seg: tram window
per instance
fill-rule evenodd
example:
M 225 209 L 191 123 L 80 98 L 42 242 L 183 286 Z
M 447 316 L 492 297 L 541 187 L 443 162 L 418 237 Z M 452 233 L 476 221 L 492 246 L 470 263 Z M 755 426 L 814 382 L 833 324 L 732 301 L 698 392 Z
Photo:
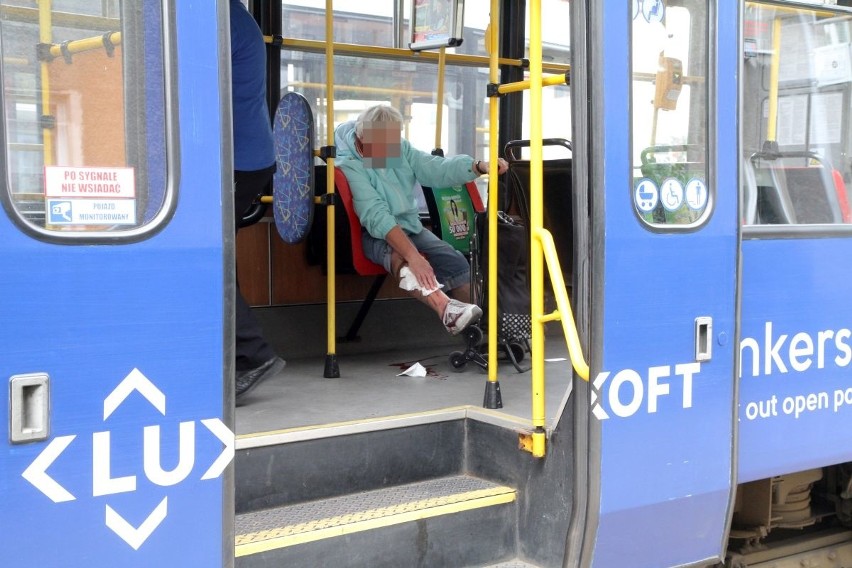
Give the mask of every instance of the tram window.
M 633 171 L 632 202 L 639 218 L 649 225 L 658 227 L 695 226 L 708 216 L 711 188 L 708 178 L 707 157 L 708 135 L 706 126 L 708 122 L 708 4 L 706 0 L 681 0 L 677 2 L 647 0 L 632 3 L 632 165 Z
M 337 55 L 335 59 L 335 125 L 356 117 L 362 110 L 381 101 L 397 108 L 407 117 L 404 135 L 418 148 L 432 148 L 435 144 L 437 66 L 432 62 L 397 61 Z M 487 95 L 488 69 L 456 65 L 448 62 L 446 66 L 441 147 L 447 155 L 463 153 L 480 157 L 488 156 L 488 124 L 490 99 Z M 393 0 L 362 1 L 358 0 L 335 1 L 334 39 L 339 42 L 386 47 L 394 46 Z M 313 107 L 320 144 L 325 144 L 325 55 L 294 50 L 281 50 L 281 91 L 296 91 L 306 96 Z M 288 37 L 321 41 L 325 38 L 324 2 L 320 0 L 295 0 L 282 5 L 283 27 Z M 565 18 L 548 18 L 543 24 L 545 58 L 552 63 L 568 63 L 570 56 L 568 44 L 568 4 L 562 0 L 544 0 L 543 5 L 549 14 L 559 9 Z M 465 24 L 462 45 L 450 50 L 455 53 L 486 56 L 484 34 L 489 20 L 490 0 L 464 0 Z M 566 117 L 565 104 L 570 92 L 569 87 L 549 87 L 545 92 L 545 114 L 550 105 L 559 109 L 558 115 Z M 570 120 L 563 123 L 545 120 L 546 137 L 570 138 Z M 404 2 L 404 37 L 409 37 L 407 30 L 410 2 Z M 343 25 L 354 20 L 358 20 L 358 26 Z
M 335 75 L 334 126 L 355 118 L 364 110 L 377 103 L 386 103 L 400 110 L 406 119 L 403 135 L 417 148 L 432 149 L 435 145 L 435 131 L 436 111 L 434 95 L 438 79 L 435 63 L 368 59 L 351 56 L 335 56 Z M 443 110 L 441 146 L 446 155 L 465 154 L 484 156 L 487 141 L 477 125 L 483 123 L 488 115 L 487 107 L 477 107 L 474 113 L 464 102 L 486 100 L 486 82 L 477 69 L 447 64 L 445 72 L 445 96 Z M 324 55 L 283 50 L 281 56 L 281 92 L 295 91 L 305 96 L 313 108 L 319 142 L 325 144 L 326 126 L 325 70 L 326 60 Z
M 852 15 L 827 7 L 806 8 L 749 2 L 744 11 L 742 120 L 743 124 L 743 223 L 747 225 L 804 225 L 847 224 L 852 222 L 847 189 L 852 179 L 852 58 Z
M 417 148 L 434 149 L 437 113 L 435 95 L 438 83 L 438 66 L 432 61 L 397 60 L 344 55 L 335 55 L 334 60 L 334 126 L 357 117 L 363 110 L 377 103 L 389 104 L 402 112 L 405 119 L 403 136 Z M 487 95 L 488 69 L 453 64 L 448 60 L 445 71 L 440 147 L 446 155 L 465 154 L 485 158 L 488 152 L 488 120 L 490 99 Z M 390 48 L 395 46 L 393 11 L 394 0 L 341 0 L 334 3 L 334 39 L 338 42 Z M 294 50 L 281 50 L 281 90 L 299 92 L 307 98 L 313 108 L 319 145 L 327 145 L 326 78 L 326 55 Z M 294 0 L 282 4 L 283 28 L 287 37 L 320 41 L 325 39 L 325 3 L 321 0 Z M 464 0 L 465 21 L 462 45 L 447 49 L 448 53 L 485 56 L 485 28 L 488 23 L 490 0 Z M 409 36 L 410 2 L 406 1 L 398 47 L 406 48 Z M 358 26 L 343 25 L 357 20 Z M 477 183 L 486 184 L 484 177 Z
M 99 240 L 138 239 L 168 215 L 173 198 L 166 189 L 166 138 L 163 3 L 155 0 L 123 4 L 119 1 L 55 0 L 51 3 L 0 0 L 0 50 L 2 54 L 3 158 L 5 191 L 0 192 L 6 212 L 25 230 L 42 238 Z
M 399 28 L 394 28 L 394 6 L 398 0 L 335 0 L 334 5 L 334 42 L 393 48 L 407 48 L 410 37 L 409 27 L 411 6 L 410 0 L 403 1 L 403 19 Z M 287 37 L 303 40 L 325 41 L 325 0 L 288 0 L 282 4 L 283 27 Z M 484 31 L 489 22 L 490 12 L 490 0 L 464 0 L 464 31 L 462 45 L 447 52 L 486 56 Z M 559 2 L 563 0 L 546 0 L 542 3 Z
M 397 61 L 337 55 L 335 61 L 334 125 L 356 118 L 362 110 L 376 103 L 386 103 L 400 110 L 406 118 L 404 136 L 417 147 L 427 149 L 435 147 L 435 122 L 437 115 L 434 97 L 438 83 L 437 66 L 432 62 Z M 487 132 L 481 127 L 488 118 L 487 71 L 448 63 L 446 67 L 442 116 L 441 147 L 446 155 L 463 153 L 484 157 L 487 151 Z M 395 0 L 342 0 L 334 3 L 334 38 L 337 42 L 384 47 L 395 47 L 393 12 Z M 320 144 L 326 143 L 325 82 L 325 55 L 306 52 L 281 50 L 281 88 L 305 95 L 313 107 Z M 283 27 L 288 37 L 321 41 L 325 39 L 325 3 L 320 0 L 295 0 L 282 5 Z M 453 53 L 484 55 L 484 32 L 490 5 L 488 0 L 465 0 L 465 24 L 462 44 L 447 51 Z M 410 2 L 405 1 L 402 31 L 397 47 L 405 47 L 409 38 Z M 357 20 L 358 26 L 344 25 Z

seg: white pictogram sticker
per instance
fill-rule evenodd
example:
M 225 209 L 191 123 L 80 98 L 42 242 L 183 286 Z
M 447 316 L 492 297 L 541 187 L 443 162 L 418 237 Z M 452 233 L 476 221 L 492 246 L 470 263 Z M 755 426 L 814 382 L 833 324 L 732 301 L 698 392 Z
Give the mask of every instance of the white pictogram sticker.
M 194 421 L 181 422 L 179 426 L 178 465 L 167 472 L 160 462 L 161 436 L 159 424 L 143 427 L 143 460 L 145 478 L 155 485 L 163 487 L 176 486 L 191 476 L 196 459 L 195 439 L 198 421 L 225 446 L 201 476 L 200 481 L 219 478 L 235 456 L 235 435 L 218 417 Z M 137 475 L 112 476 L 112 452 L 111 431 L 92 432 L 92 498 L 137 491 Z M 21 476 L 55 503 L 72 501 L 78 498 L 46 472 L 73 443 L 78 434 L 55 437 L 23 472 Z M 140 371 L 134 368 L 103 401 L 103 418 L 105 423 L 129 396 L 137 392 L 162 416 L 166 416 L 166 395 Z M 107 504 L 105 508 L 105 525 L 135 550 L 139 549 L 165 519 L 168 513 L 168 497 L 166 495 L 137 528 L 132 525 L 115 509 Z

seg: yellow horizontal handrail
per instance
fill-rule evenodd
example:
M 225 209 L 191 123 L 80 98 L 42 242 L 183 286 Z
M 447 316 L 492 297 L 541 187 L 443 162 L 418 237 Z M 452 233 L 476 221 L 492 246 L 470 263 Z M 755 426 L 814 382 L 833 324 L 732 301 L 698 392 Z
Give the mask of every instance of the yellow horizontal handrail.
M 657 80 L 657 73 L 635 72 L 631 76 L 633 81 L 642 81 L 652 83 Z M 702 76 L 695 76 L 684 75 L 680 79 L 683 84 L 690 85 L 701 85 L 706 82 L 706 78 Z
M 63 49 L 66 53 L 73 54 L 95 49 L 104 48 L 106 38 L 114 46 L 121 44 L 122 38 L 121 32 L 111 32 L 113 33 L 83 39 L 70 41 L 65 45 L 57 44 L 51 45 L 49 52 L 52 57 L 58 57 L 63 56 Z
M 765 10 L 773 10 L 779 12 L 798 14 L 804 12 L 811 12 L 819 16 L 832 17 L 842 15 L 841 13 L 833 12 L 823 9 L 804 7 L 806 6 L 781 6 L 774 4 L 750 1 L 745 3 L 747 8 L 757 8 Z
M 501 94 L 505 94 L 514 92 L 518 92 L 530 89 L 531 81 L 526 80 L 516 82 L 501 84 L 498 88 L 498 92 Z M 551 86 L 565 84 L 569 81 L 566 74 L 565 74 L 546 77 L 542 79 L 542 86 Z
M 563 331 L 572 365 L 576 373 L 587 382 L 589 378 L 589 366 L 584 357 L 563 277 L 561 268 L 552 235 L 548 230 L 541 228 L 534 228 L 533 235 L 541 244 L 557 305 L 557 311 L 550 314 L 540 316 L 540 321 L 544 322 L 549 321 L 561 320 Z
M 383 88 L 339 84 L 334 86 L 335 92 L 342 91 L 346 91 L 362 93 L 404 95 L 419 97 L 434 97 L 434 91 L 422 91 L 401 89 Z M 285 86 L 300 89 L 314 88 L 324 92 L 327 87 L 324 83 L 304 82 L 288 82 Z
M 30 60 L 26 58 L 22 57 L 3 57 L 3 65 L 8 66 L 25 66 L 30 64 Z
M 392 48 L 333 42 L 335 53 L 365 56 L 397 60 L 426 61 L 438 63 L 439 53 L 428 51 L 414 52 L 408 49 Z M 272 36 L 264 36 L 264 40 L 270 44 L 278 42 L 281 48 L 320 53 L 325 53 L 325 42 L 316 40 L 300 40 L 288 38 L 276 38 Z M 489 67 L 489 58 L 485 56 L 447 53 L 446 62 L 454 64 L 481 67 Z M 554 73 L 565 73 L 571 67 L 567 64 L 549 63 L 542 65 L 543 70 Z M 526 67 L 526 62 L 521 59 L 498 58 L 499 64 L 521 67 Z

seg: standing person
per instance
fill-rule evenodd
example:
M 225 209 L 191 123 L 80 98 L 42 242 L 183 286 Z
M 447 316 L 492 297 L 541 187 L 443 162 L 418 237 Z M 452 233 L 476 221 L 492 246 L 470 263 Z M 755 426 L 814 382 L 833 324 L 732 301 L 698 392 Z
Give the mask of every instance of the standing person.
M 470 302 L 470 266 L 462 254 L 422 226 L 413 189 L 416 182 L 433 187 L 447 187 L 466 183 L 490 171 L 489 164 L 464 155 L 445 158 L 414 149 L 407 140 L 401 139 L 402 115 L 390 106 L 378 105 L 366 109 L 356 120 L 340 124 L 334 132 L 338 166 L 346 176 L 353 195 L 353 203 L 363 227 L 362 236 L 364 254 L 399 279 L 399 285 L 433 309 L 440 317 L 446 329 L 455 336 L 481 317 L 482 310 Z M 497 171 L 502 174 L 509 166 L 500 158 Z M 449 291 L 453 298 L 448 297 L 441 288 Z
M 271 181 L 276 168 L 271 123 L 266 100 L 266 49 L 260 29 L 244 5 L 238 0 L 230 0 L 230 20 L 234 166 L 234 198 L 235 230 L 238 232 L 243 215 Z M 237 282 L 236 301 L 236 334 L 235 357 L 237 401 L 263 381 L 281 371 L 287 363 L 278 357 L 263 336 L 263 332 L 242 295 Z

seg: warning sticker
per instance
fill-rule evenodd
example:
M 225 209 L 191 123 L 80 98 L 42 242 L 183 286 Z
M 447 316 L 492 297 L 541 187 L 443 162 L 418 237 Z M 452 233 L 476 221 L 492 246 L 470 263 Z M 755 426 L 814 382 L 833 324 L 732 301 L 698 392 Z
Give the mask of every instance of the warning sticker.
M 85 167 L 45 166 L 45 197 L 86 197 L 99 198 L 108 197 L 135 198 L 135 175 L 134 168 L 126 167 Z

